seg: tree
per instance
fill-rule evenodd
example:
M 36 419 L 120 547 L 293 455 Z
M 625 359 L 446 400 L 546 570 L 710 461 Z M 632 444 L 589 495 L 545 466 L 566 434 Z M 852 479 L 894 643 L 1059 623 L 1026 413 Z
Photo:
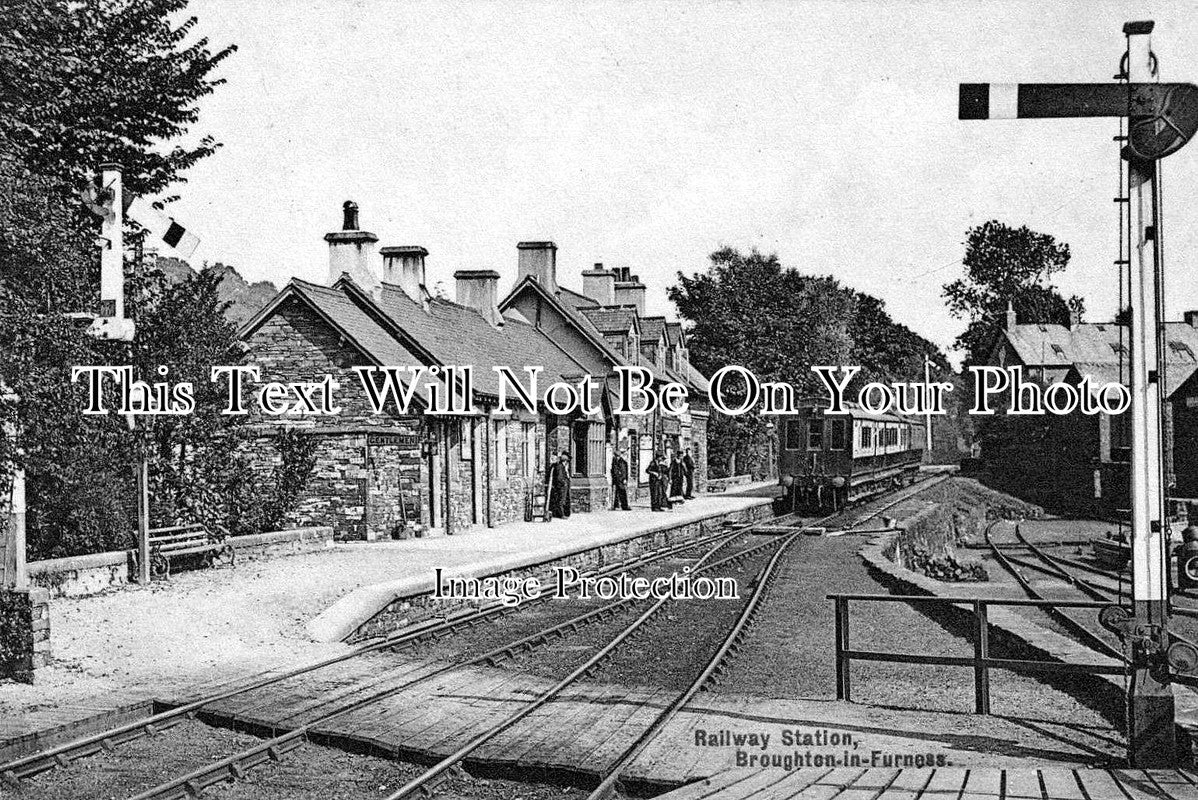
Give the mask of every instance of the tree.
M 689 323 L 688 346 L 693 365 L 707 375 L 731 363 L 747 368 L 763 381 L 781 381 L 795 386 L 797 395 L 823 395 L 824 390 L 810 366 L 862 364 L 865 379 L 922 379 L 925 354 L 947 371 L 948 365 L 936 347 L 891 319 L 880 300 L 845 287 L 832 277 L 806 275 L 784 267 L 776 256 L 725 248 L 711 254 L 709 269 L 689 276 L 679 272 L 676 285 L 667 290 L 681 317 Z M 737 416 L 714 415 L 709 425 L 709 461 L 716 474 L 729 470 L 735 461 L 736 469 L 766 475 L 773 467 L 762 460 L 769 451 L 766 442 L 773 436 L 768 419 L 752 412 Z
M 0 30 L 0 134 L 22 152 L 31 170 L 70 184 L 88 175 L 103 160 L 123 165 L 127 190 L 139 195 L 153 195 L 184 179 L 184 171 L 216 150 L 218 145 L 210 135 L 189 146 L 178 143 L 199 119 L 197 102 L 225 81 L 211 76 L 216 67 L 237 48 L 231 45 L 212 52 L 205 37 L 188 42 L 198 20 L 192 15 L 179 21 L 188 0 L 4 0 L 4 24 Z
M 224 82 L 212 73 L 235 48 L 210 49 L 206 38 L 193 39 L 195 17 L 181 17 L 187 0 L 5 0 L 0 39 L 0 353 L 0 380 L 19 400 L 0 400 L 0 417 L 18 430 L 20 450 L 0 439 L 0 497 L 4 497 L 11 463 L 20 463 L 28 473 L 30 558 L 49 557 L 129 546 L 135 503 L 132 470 L 143 447 L 149 446 L 154 510 L 160 520 L 184 513 L 211 522 L 228 522 L 238 500 L 256 492 L 272 510 L 250 521 L 251 527 L 279 514 L 306 461 L 303 443 L 288 443 L 281 468 L 261 481 L 247 471 L 243 437 L 230 420 L 220 418 L 206 370 L 214 363 L 238 363 L 234 334 L 214 289 L 219 276 L 195 275 L 174 286 L 136 259 L 126 259 L 126 305 L 140 333 L 132 351 L 122 344 L 94 341 L 66 313 L 95 311 L 98 294 L 98 255 L 93 242 L 96 223 L 76 196 L 80 181 L 107 160 L 122 164 L 127 193 L 155 195 L 184 180 L 184 171 L 219 147 L 208 135 L 187 146 L 181 142 L 198 120 L 198 101 Z M 82 414 L 82 393 L 70 385 L 72 365 L 133 364 L 138 378 L 153 382 L 164 365 L 172 380 L 193 380 L 199 396 L 195 416 L 141 424 L 150 439 L 143 443 L 119 416 L 89 417 Z M 270 495 L 270 480 L 282 488 Z M 125 239 L 136 242 L 135 229 Z
M 954 317 L 969 320 L 966 329 L 956 340 L 956 347 L 966 353 L 965 365 L 983 364 L 1005 320 L 1005 313 L 1010 303 L 1020 323 L 1069 324 L 1072 314 L 1080 318 L 1085 308 L 1081 298 L 1072 295 L 1067 301 L 1051 284 L 1052 276 L 1066 270 L 1070 256 L 1069 244 L 1057 242 L 1053 236 L 1033 231 L 1025 226 L 1017 228 L 992 220 L 967 231 L 963 264 L 966 275 L 944 285 L 943 294 Z

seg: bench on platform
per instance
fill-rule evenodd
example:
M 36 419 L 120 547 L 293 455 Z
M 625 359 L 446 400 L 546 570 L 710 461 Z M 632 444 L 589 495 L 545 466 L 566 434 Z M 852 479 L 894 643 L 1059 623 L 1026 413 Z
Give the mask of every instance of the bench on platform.
M 235 549 L 228 543 L 229 532 L 220 527 L 214 532 L 201 522 L 160 528 L 149 529 L 150 560 L 151 578 L 165 578 L 170 576 L 172 561 L 194 556 L 199 557 L 204 566 L 214 566 L 219 558 L 231 566 L 235 566 Z M 136 573 L 138 566 L 138 555 L 135 549 L 131 554 L 131 573 Z

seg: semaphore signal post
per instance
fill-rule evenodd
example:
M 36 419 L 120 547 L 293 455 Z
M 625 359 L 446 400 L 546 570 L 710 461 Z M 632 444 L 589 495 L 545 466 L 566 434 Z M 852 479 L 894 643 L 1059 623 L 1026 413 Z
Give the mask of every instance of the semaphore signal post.
M 1127 48 L 1119 84 L 960 84 L 959 117 L 964 120 L 1093 117 L 1126 117 L 1129 121 L 1123 156 L 1129 165 L 1127 193 L 1136 255 L 1130 262 L 1131 359 L 1131 503 L 1133 594 L 1133 615 L 1117 607 L 1105 610 L 1102 624 L 1119 633 L 1131 661 L 1132 677 L 1129 689 L 1127 721 L 1130 763 L 1138 767 L 1174 766 L 1177 761 L 1174 703 L 1170 680 L 1193 668 L 1192 646 L 1172 641 L 1169 633 L 1167 519 L 1162 463 L 1162 315 L 1160 234 L 1162 227 L 1158 161 L 1183 147 L 1198 128 L 1198 87 L 1187 83 L 1158 83 L 1157 60 L 1151 49 L 1152 21 L 1126 23 Z

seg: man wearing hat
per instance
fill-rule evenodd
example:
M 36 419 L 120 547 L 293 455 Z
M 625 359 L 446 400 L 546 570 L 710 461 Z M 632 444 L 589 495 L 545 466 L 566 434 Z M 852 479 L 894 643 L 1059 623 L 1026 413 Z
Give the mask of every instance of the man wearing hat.
M 629 466 L 625 455 L 627 450 L 627 446 L 621 446 L 614 454 L 611 465 L 611 476 L 613 496 L 613 510 L 630 510 L 627 497 L 627 481 L 629 473 Z

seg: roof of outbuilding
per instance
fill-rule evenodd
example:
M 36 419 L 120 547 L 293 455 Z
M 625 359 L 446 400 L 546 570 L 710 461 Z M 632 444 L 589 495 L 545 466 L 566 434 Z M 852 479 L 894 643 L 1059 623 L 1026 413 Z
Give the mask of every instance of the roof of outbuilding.
M 1125 363 L 1130 349 L 1130 336 L 1127 327 L 1111 323 L 1082 323 L 1070 327 L 1052 324 L 1020 324 L 1002 333 L 1025 365 L 1069 367 L 1073 363 L 1103 364 L 1119 364 L 1121 351 Z M 1166 361 L 1171 364 L 1198 364 L 1198 329 L 1181 322 L 1166 323 Z
M 1109 383 L 1129 385 L 1130 375 L 1127 366 L 1121 370 L 1117 364 L 1080 362 L 1072 365 L 1070 373 L 1078 378 L 1089 377 L 1091 386 L 1096 390 Z M 1171 397 L 1198 369 L 1198 364 L 1179 364 L 1169 363 L 1164 374 L 1163 388 L 1165 398 Z

